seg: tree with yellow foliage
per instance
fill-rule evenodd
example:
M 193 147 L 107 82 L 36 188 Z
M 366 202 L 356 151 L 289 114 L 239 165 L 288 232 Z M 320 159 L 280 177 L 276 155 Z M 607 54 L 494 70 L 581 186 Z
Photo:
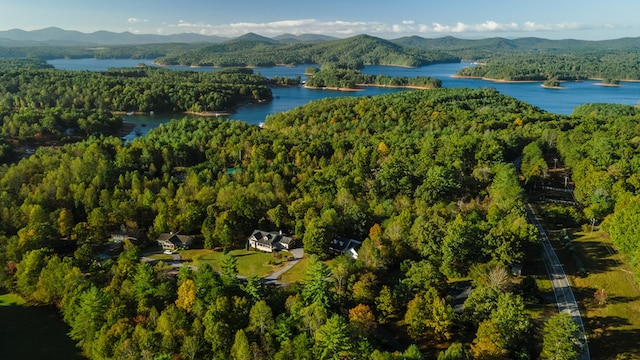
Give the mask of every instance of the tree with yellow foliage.
M 195 282 L 191 279 L 187 279 L 178 287 L 178 297 L 175 302 L 176 306 L 181 308 L 190 313 L 196 301 L 196 289 Z

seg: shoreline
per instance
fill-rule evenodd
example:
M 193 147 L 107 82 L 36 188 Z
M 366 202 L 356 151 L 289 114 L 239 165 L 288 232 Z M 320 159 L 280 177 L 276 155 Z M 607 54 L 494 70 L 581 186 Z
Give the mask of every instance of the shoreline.
M 113 134 L 114 137 L 122 138 L 131 133 L 137 126 L 137 125 L 133 123 L 125 122 L 123 119 L 123 122 L 119 129 L 115 132 Z
M 471 79 L 480 80 L 499 83 L 529 83 L 544 82 L 544 80 L 512 80 L 496 79 L 484 77 L 476 76 L 467 76 L 454 74 L 450 77 L 457 79 Z M 602 78 L 589 78 L 584 80 L 561 80 L 564 82 L 572 82 L 595 81 L 602 81 Z M 622 84 L 613 84 L 597 83 L 593 85 L 600 86 L 612 86 L 610 87 L 622 86 Z M 636 83 L 640 82 L 640 80 L 627 79 L 625 80 L 619 80 L 620 83 L 628 82 L 631 83 Z M 559 88 L 565 88 L 564 86 Z M 547 88 L 552 88 L 551 86 Z
M 389 88 L 406 89 L 425 90 L 432 89 L 436 89 L 437 87 L 430 86 L 410 85 L 392 85 L 372 84 L 356 84 L 359 86 L 368 87 Z
M 546 89 L 559 90 L 566 89 L 566 87 L 562 86 L 552 86 L 541 84 L 541 87 Z
M 138 125 L 134 123 L 126 121 L 126 116 L 122 118 L 122 124 L 112 135 L 115 137 L 122 138 L 134 131 Z M 230 116 L 234 113 L 229 111 L 219 112 L 209 112 L 211 111 L 204 112 L 184 111 L 186 112 L 172 113 L 175 114 L 183 114 L 195 116 L 208 117 L 217 117 Z M 138 115 L 149 116 L 148 112 L 135 112 L 131 115 Z M 112 113 L 119 115 L 127 115 L 127 112 L 118 111 Z
M 199 116 L 208 117 L 214 117 L 229 116 L 233 114 L 233 112 L 225 111 L 214 112 L 208 111 L 203 112 L 185 111 L 184 114 Z
M 323 90 L 336 91 L 351 92 L 355 92 L 362 91 L 365 89 L 357 88 L 351 88 L 331 87 L 314 87 L 306 85 L 302 86 L 307 89 L 314 90 Z
M 496 79 L 484 77 L 474 76 L 467 76 L 454 74 L 450 77 L 454 78 L 459 79 L 473 79 L 486 81 L 500 83 L 531 83 L 544 82 L 544 80 L 514 80 Z
M 364 91 L 363 87 L 393 88 L 400 89 L 405 89 L 424 90 L 435 89 L 435 87 L 429 86 L 407 85 L 393 85 L 371 84 L 356 84 L 357 88 L 352 88 L 330 87 L 314 87 L 306 85 L 303 86 L 304 88 L 312 90 L 325 90 L 334 91 L 353 92 Z

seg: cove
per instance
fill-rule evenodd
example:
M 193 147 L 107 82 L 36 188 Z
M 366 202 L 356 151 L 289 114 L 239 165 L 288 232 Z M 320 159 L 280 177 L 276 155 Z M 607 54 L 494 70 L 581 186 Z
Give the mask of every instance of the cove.
M 438 64 L 414 68 L 390 66 L 367 66 L 361 71 L 368 74 L 411 77 L 420 76 L 429 76 L 441 79 L 444 87 L 455 88 L 494 88 L 504 94 L 508 95 L 549 112 L 570 115 L 575 107 L 587 103 L 612 103 L 636 105 L 640 97 L 640 82 L 623 82 L 619 87 L 609 87 L 597 86 L 597 81 L 563 82 L 564 89 L 544 89 L 539 82 L 516 83 L 494 82 L 478 79 L 454 78 L 453 74 L 466 66 L 474 66 L 471 62 Z M 326 90 L 311 90 L 300 87 L 272 88 L 274 98 L 273 102 L 245 105 L 228 118 L 241 120 L 251 124 L 259 124 L 269 115 L 304 105 L 311 101 L 326 98 L 350 96 L 371 96 L 407 90 L 369 87 L 357 92 L 342 92 Z M 155 67 L 151 59 L 107 59 L 103 60 L 91 59 L 77 59 L 67 60 L 62 59 L 47 61 L 57 69 L 103 71 L 112 68 L 136 66 L 140 63 Z M 254 68 L 254 71 L 267 77 L 278 76 L 294 77 L 299 76 L 305 80 L 304 70 L 311 65 L 299 65 L 294 67 L 282 66 L 263 68 Z M 165 114 L 152 117 L 125 117 L 125 121 L 147 126 L 138 128 L 143 132 L 173 118 L 182 118 L 183 114 Z M 218 70 L 210 67 L 194 68 L 183 66 L 166 66 L 165 68 L 176 70 L 209 71 Z

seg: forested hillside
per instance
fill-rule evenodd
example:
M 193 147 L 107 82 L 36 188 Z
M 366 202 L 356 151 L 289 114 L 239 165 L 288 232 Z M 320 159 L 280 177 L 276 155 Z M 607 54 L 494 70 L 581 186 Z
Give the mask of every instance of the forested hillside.
M 636 107 L 610 104 L 589 104 L 575 108 L 574 115 L 583 119 L 571 132 L 563 133 L 558 137 L 558 148 L 567 164 L 571 167 L 576 188 L 575 195 L 578 201 L 585 205 L 585 216 L 599 222 L 606 218 L 603 224 L 605 231 L 609 232 L 613 241 L 625 255 L 634 270 L 636 277 L 640 277 L 640 264 L 638 256 L 640 252 L 640 235 L 637 222 L 640 211 L 640 150 L 638 146 L 640 142 L 640 113 Z
M 360 35 L 342 39 L 311 37 L 306 41 L 285 37 L 279 40 L 268 38 L 254 34 L 247 34 L 237 38 L 215 43 L 175 43 L 157 44 L 154 40 L 147 44 L 129 45 L 112 45 L 96 47 L 78 46 L 49 46 L 42 44 L 35 46 L 0 46 L 0 57 L 32 57 L 44 59 L 75 58 L 124 58 L 155 59 L 159 64 L 205 66 L 264 66 L 304 64 L 337 64 L 354 68 L 360 68 L 365 65 L 421 66 L 436 63 L 457 62 L 461 59 L 479 61 L 483 66 L 465 69 L 461 75 L 513 81 L 576 80 L 591 78 L 618 80 L 640 80 L 637 51 L 640 47 L 640 38 L 630 38 L 600 41 L 552 40 L 537 38 L 523 38 L 515 39 L 495 38 L 471 40 L 448 37 L 428 39 L 415 36 L 391 40 L 387 40 L 366 35 Z
M 457 75 L 510 81 L 543 81 L 549 79 L 571 81 L 591 79 L 620 80 L 640 80 L 640 55 L 636 52 L 621 51 L 621 52 L 602 51 L 600 52 L 576 53 L 568 53 L 563 55 L 535 54 L 508 54 L 482 59 L 480 65 L 463 69 Z
M 70 336 L 89 359 L 251 358 L 256 359 L 524 359 L 554 356 L 551 341 L 573 351 L 571 319 L 548 316 L 540 306 L 539 280 L 526 273 L 514 282 L 509 273 L 513 265 L 532 264 L 528 255 L 540 253 L 537 229 L 526 221 L 524 188 L 548 181 L 549 161 L 565 164 L 575 185 L 576 208 L 541 206 L 542 210 L 567 221 L 558 225 L 579 227 L 586 220 L 606 231 L 640 279 L 640 232 L 637 225 L 640 208 L 640 113 L 637 107 L 605 104 L 580 105 L 571 116 L 550 114 L 490 89 L 437 89 L 401 92 L 382 96 L 325 99 L 267 118 L 263 127 L 212 118 L 189 118 L 171 121 L 128 143 L 110 135 L 123 123 L 117 112 L 199 112 L 228 110 L 244 102 L 272 99 L 269 81 L 246 67 L 205 72 L 175 71 L 144 66 L 96 72 L 55 70 L 35 59 L 4 59 L 0 61 L 0 288 L 19 294 L 33 304 L 57 306 L 70 328 Z M 640 79 L 636 39 L 587 43 L 569 40 L 517 39 L 468 40 L 407 38 L 389 41 L 367 36 L 327 41 L 278 41 L 251 34 L 219 44 L 156 44 L 99 48 L 0 47 L 1 55 L 16 57 L 159 57 L 164 64 L 240 66 L 317 63 L 307 85 L 351 87 L 361 82 L 389 86 L 440 86 L 439 79 L 372 77 L 354 70 L 368 64 L 418 66 L 431 63 L 483 58 L 480 66 L 463 70 L 462 75 L 511 80 L 578 80 L 596 77 L 611 81 Z M 253 229 L 284 232 L 298 239 L 306 254 L 302 279 L 283 286 L 264 285 L 257 277 L 239 278 L 238 258 L 227 251 L 244 248 Z M 160 233 L 180 231 L 196 236 L 195 250 L 222 255 L 218 269 L 205 262 L 196 269 L 142 261 L 141 255 Z M 337 237 L 362 240 L 356 259 L 331 253 L 329 243 Z M 590 325 L 615 321 L 620 329 L 625 319 L 603 315 L 605 308 L 598 308 Z M 115 245 L 111 234 L 124 230 L 135 233 L 138 241 Z M 25 143 L 38 150 L 19 161 L 14 150 Z M 300 80 L 277 78 L 271 82 L 286 85 Z M 591 289 L 582 290 L 581 296 L 596 297 Z M 455 295 L 464 290 L 469 294 L 456 302 Z M 596 325 L 590 335 L 598 336 Z
M 460 61 L 457 57 L 437 50 L 425 51 L 398 45 L 386 40 L 366 35 L 360 35 L 353 37 L 329 41 L 287 44 L 282 44 L 270 39 L 258 37 L 239 38 L 223 43 L 204 46 L 191 51 L 175 52 L 170 52 L 165 56 L 155 60 L 159 63 L 169 65 L 231 66 L 273 66 L 279 64 L 314 64 L 337 63 L 357 68 L 367 65 L 382 65 L 419 66 L 434 63 Z
M 2 274 L 3 285 L 36 303 L 59 305 L 71 329 L 70 335 L 90 358 L 168 358 L 176 354 L 188 359 L 250 356 L 254 358 L 422 358 L 420 351 L 434 354 L 452 344 L 448 354 L 470 353 L 477 357 L 505 354 L 511 357 L 535 356 L 540 347 L 530 341 L 535 330 L 524 308 L 526 299 L 519 290 L 486 280 L 487 273 L 498 274 L 510 265 L 523 261 L 525 247 L 537 244 L 536 229 L 527 223 L 523 208 L 523 195 L 513 163 L 527 144 L 567 125 L 567 118 L 549 114 L 491 90 L 436 89 L 365 98 L 323 100 L 267 119 L 265 128 L 214 119 L 187 119 L 166 124 L 124 146 L 118 138 L 93 139 L 57 148 L 42 148 L 34 155 L 0 169 L 1 261 L 8 266 Z M 148 230 L 145 238 L 153 240 L 160 232 L 181 230 L 202 235 L 202 247 L 243 247 L 251 228 L 282 230 L 301 238 L 305 251 L 312 256 L 302 283 L 288 288 L 265 287 L 254 279 L 239 283 L 233 256 L 226 255 L 220 276 L 205 266 L 191 272 L 184 266 L 175 279 L 161 263 L 155 267 L 138 261 L 139 250 L 130 243 L 116 260 L 95 263 L 97 246 L 107 242 L 110 232 L 123 226 Z M 327 244 L 336 235 L 364 240 L 357 262 L 341 256 L 329 267 L 318 259 L 328 258 Z M 464 314 L 456 314 L 446 299 L 450 279 L 471 274 L 475 285 Z M 388 343 L 389 330 L 399 335 L 400 346 Z M 231 166 L 242 171 L 226 172 Z
M 640 49 L 640 37 L 593 41 L 569 39 L 557 40 L 529 37 L 510 39 L 498 37 L 481 39 L 462 39 L 450 36 L 435 38 L 425 38 L 417 36 L 411 36 L 392 40 L 393 42 L 403 46 L 412 47 L 425 50 L 437 50 L 449 52 L 468 60 L 513 54 L 544 54 L 548 55 L 585 54 L 603 52 L 632 52 Z
M 138 112 L 182 112 L 227 111 L 247 101 L 270 100 L 272 96 L 267 84 L 268 80 L 249 69 L 228 69 L 209 73 L 172 71 L 151 67 L 140 67 L 132 69 L 114 69 L 103 72 L 75 71 L 62 71 L 52 69 L 42 62 L 33 60 L 17 60 L 5 59 L 0 62 L 0 98 L 1 136 L 21 140 L 48 137 L 103 135 L 113 134 L 122 125 L 122 119 L 113 113 Z
M 362 86 L 401 87 L 410 87 L 426 89 L 437 88 L 441 87 L 443 81 L 433 78 L 424 76 L 414 77 L 394 77 L 386 75 L 374 75 L 364 74 L 358 70 L 344 66 L 341 66 L 332 63 L 323 65 L 321 68 L 311 66 L 304 71 L 307 75 L 306 86 L 314 88 L 323 88 L 328 87 L 353 89 Z

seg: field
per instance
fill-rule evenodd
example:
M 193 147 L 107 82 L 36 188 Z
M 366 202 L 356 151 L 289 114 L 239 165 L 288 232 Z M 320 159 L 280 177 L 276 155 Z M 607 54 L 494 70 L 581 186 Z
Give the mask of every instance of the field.
M 603 232 L 573 232 L 574 246 L 588 273 L 584 278 L 573 274 L 570 278 L 576 297 L 583 307 L 581 310 L 589 336 L 591 355 L 593 359 L 615 359 L 619 358 L 630 359 L 640 358 L 640 290 L 624 260 L 623 256 L 616 251 L 607 234 Z M 563 254 L 567 273 L 576 274 L 576 268 L 567 254 Z M 604 303 L 600 304 L 594 295 L 597 289 L 604 289 L 607 295 Z M 626 357 L 616 357 L 623 353 Z
M 229 253 L 234 256 L 237 260 L 238 269 L 239 275 L 246 276 L 254 276 L 262 277 L 276 270 L 285 263 L 288 253 L 281 252 L 282 257 L 278 259 L 276 253 L 266 253 L 258 251 L 249 251 L 243 249 L 239 250 L 233 250 Z M 223 257 L 223 252 L 203 249 L 195 249 L 191 250 L 182 250 L 179 252 L 181 259 L 196 267 L 204 263 L 209 263 L 215 270 L 220 271 Z
M 0 349 L 0 357 L 4 360 L 55 359 L 84 359 L 79 350 L 67 335 L 69 329 L 63 322 L 57 311 L 53 308 L 47 307 L 36 307 L 27 305 L 20 297 L 12 294 L 0 294 L 0 301 Z
M 283 283 L 290 284 L 300 282 L 303 280 L 306 267 L 309 261 L 309 257 L 305 257 L 296 264 L 296 265 L 286 272 L 280 276 L 279 280 Z

